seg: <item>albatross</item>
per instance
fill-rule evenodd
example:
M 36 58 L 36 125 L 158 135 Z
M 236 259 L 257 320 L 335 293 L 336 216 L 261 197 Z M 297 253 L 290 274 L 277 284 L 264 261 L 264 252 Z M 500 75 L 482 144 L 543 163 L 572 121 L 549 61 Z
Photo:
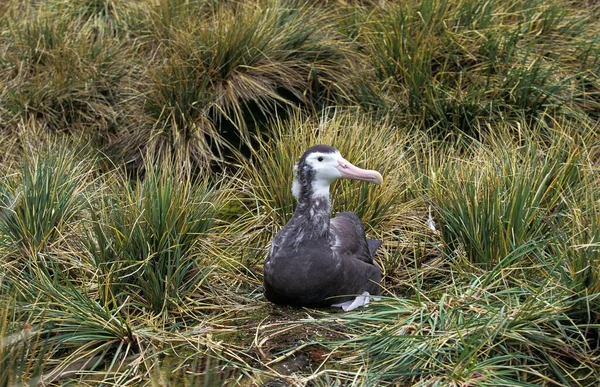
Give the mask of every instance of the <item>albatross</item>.
M 380 185 L 384 180 L 378 171 L 361 169 L 343 158 L 336 148 L 325 145 L 315 145 L 306 150 L 295 166 L 292 193 L 297 200 L 297 207 L 290 221 L 275 235 L 267 258 L 264 265 L 264 295 L 272 303 L 296 306 L 318 307 L 341 306 L 347 311 L 369 303 L 369 296 L 379 295 L 380 268 L 373 261 L 374 253 L 383 242 L 376 240 L 367 240 L 363 226 L 358 216 L 350 212 L 339 213 L 331 219 L 330 184 L 340 178 L 361 180 Z

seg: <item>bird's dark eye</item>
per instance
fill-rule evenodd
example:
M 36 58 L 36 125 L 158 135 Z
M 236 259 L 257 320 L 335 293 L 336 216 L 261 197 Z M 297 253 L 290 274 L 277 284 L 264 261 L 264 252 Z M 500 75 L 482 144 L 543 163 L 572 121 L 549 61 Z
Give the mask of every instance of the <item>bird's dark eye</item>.
M 323 161 L 323 157 L 318 157 L 318 161 L 321 162 Z

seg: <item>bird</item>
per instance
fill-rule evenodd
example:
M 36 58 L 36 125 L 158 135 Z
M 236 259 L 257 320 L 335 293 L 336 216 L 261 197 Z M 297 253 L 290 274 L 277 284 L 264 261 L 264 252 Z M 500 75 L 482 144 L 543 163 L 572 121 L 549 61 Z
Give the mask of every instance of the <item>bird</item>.
M 266 299 L 275 304 L 309 307 L 320 307 L 341 306 L 345 310 L 368 304 L 369 296 L 380 295 L 381 270 L 373 261 L 376 250 L 383 244 L 380 240 L 367 239 L 363 226 L 358 216 L 351 212 L 342 212 L 331 218 L 330 184 L 340 178 L 366 181 L 378 185 L 383 183 L 383 176 L 378 171 L 361 169 L 343 158 L 337 149 L 328 145 L 314 145 L 306 150 L 295 165 L 292 192 L 297 201 L 296 209 L 291 219 L 273 238 L 269 253 L 265 261 L 263 286 Z

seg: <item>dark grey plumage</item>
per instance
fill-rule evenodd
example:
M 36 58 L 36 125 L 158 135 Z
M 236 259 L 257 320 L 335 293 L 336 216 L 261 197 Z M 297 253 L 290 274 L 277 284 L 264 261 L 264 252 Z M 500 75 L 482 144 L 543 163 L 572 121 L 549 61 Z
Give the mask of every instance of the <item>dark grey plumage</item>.
M 330 219 L 331 208 L 329 194 L 329 183 L 338 178 L 348 178 L 364 180 L 379 184 L 383 181 L 379 172 L 363 170 L 354 166 L 341 157 L 335 148 L 323 145 L 317 145 L 308 149 L 297 162 L 293 191 L 298 201 L 296 210 L 292 218 L 275 237 L 264 267 L 264 285 L 266 298 L 273 303 L 300 306 L 321 307 L 351 300 L 365 292 L 375 296 L 379 294 L 380 269 L 373 263 L 373 255 L 382 242 L 366 239 L 364 229 L 359 219 L 355 214 L 348 212 L 341 213 Z

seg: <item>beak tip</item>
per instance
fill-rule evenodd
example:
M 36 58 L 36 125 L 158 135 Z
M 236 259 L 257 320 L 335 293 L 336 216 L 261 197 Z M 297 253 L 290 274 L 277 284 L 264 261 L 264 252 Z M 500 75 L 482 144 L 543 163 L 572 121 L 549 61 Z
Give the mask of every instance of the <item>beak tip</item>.
M 372 181 L 373 183 L 378 185 L 382 185 L 384 180 L 381 174 L 377 173 L 375 176 L 374 180 Z

